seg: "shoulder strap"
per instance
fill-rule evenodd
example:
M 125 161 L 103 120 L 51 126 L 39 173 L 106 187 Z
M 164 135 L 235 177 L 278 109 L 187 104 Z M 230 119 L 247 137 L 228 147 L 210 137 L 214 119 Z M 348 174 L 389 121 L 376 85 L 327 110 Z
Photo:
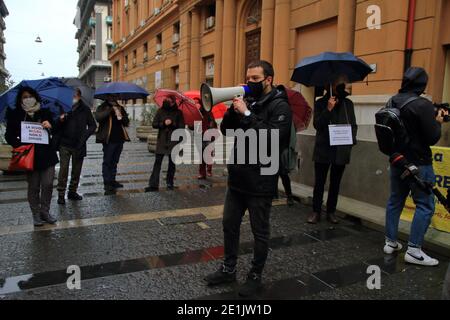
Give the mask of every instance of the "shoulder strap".
M 420 99 L 420 97 L 412 97 L 408 99 L 397 109 L 401 110 L 406 106 L 412 102 Z M 390 101 L 390 102 L 392 106 L 392 98 Z

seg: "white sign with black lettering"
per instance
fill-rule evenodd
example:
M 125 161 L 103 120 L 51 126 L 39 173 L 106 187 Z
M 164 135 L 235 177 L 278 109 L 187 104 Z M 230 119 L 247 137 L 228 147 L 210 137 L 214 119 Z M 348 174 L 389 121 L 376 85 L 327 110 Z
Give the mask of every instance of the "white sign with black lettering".
M 49 143 L 49 136 L 47 130 L 42 127 L 42 124 L 33 122 L 21 122 L 21 142 L 24 143 L 40 144 L 44 144 L 48 145 Z
M 330 143 L 331 146 L 336 146 L 353 145 L 353 140 L 352 129 L 351 125 L 329 125 L 329 129 Z

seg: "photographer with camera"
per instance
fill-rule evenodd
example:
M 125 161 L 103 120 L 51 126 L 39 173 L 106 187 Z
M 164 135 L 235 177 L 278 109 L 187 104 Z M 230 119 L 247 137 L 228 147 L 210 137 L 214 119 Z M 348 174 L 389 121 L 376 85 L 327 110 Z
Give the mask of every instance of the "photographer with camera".
M 448 116 L 448 111 L 441 108 L 437 112 L 434 105 L 427 99 L 420 97 L 424 92 L 428 82 L 428 76 L 425 70 L 421 68 L 414 67 L 407 69 L 402 82 L 402 86 L 398 94 L 392 98 L 389 104 L 391 108 L 396 108 L 400 110 L 400 117 L 407 134 L 407 143 L 402 147 L 397 149 L 391 157 L 391 167 L 390 174 L 391 192 L 386 211 L 386 241 L 384 249 L 385 254 L 391 254 L 402 249 L 402 245 L 398 241 L 398 230 L 399 222 L 407 197 L 411 193 L 416 207 L 408 244 L 408 249 L 405 255 L 405 261 L 414 264 L 428 266 L 435 266 L 439 264 L 438 260 L 430 257 L 422 251 L 421 247 L 435 209 L 435 199 L 431 189 L 435 182 L 435 175 L 432 164 L 432 152 L 430 146 L 434 145 L 440 140 L 442 124 Z M 428 185 L 431 192 L 426 191 Z
M 79 201 L 83 199 L 77 192 L 84 158 L 87 153 L 86 143 L 89 138 L 95 131 L 97 127 L 90 108 L 81 100 L 82 96 L 81 89 L 77 88 L 74 93 L 72 110 L 60 116 L 58 127 L 59 127 L 59 144 L 60 166 L 57 189 L 58 191 L 58 204 L 65 205 L 65 196 L 67 184 L 70 159 L 72 159 L 72 165 L 71 178 L 68 195 L 68 200 Z

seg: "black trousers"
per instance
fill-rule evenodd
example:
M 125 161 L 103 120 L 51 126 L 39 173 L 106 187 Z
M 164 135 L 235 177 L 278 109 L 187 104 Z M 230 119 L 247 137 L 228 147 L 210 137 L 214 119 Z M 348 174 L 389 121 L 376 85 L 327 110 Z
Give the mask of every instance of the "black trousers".
M 293 195 L 292 194 L 291 181 L 289 175 L 287 174 L 280 174 L 280 179 L 281 177 L 282 182 L 285 192 L 285 193 L 288 197 Z
M 116 181 L 117 168 L 123 148 L 123 142 L 118 143 L 113 143 L 103 144 L 103 161 L 102 170 L 104 183 L 107 184 Z
M 163 160 L 165 155 L 163 154 L 156 154 L 155 157 L 155 161 L 153 169 L 152 174 L 149 180 L 149 186 L 153 188 L 157 188 L 159 187 L 160 175 L 161 168 Z M 171 155 L 167 155 L 169 159 L 168 169 L 167 174 L 166 180 L 167 186 L 173 186 L 174 184 L 174 178 L 176 171 L 176 167 L 171 157 Z
M 224 264 L 228 270 L 236 267 L 239 249 L 240 228 L 244 214 L 248 210 L 249 212 L 251 227 L 254 238 L 254 257 L 252 263 L 252 268 L 250 272 L 261 274 L 265 265 L 268 254 L 270 234 L 270 213 L 272 205 L 272 197 L 261 197 L 251 196 L 228 189 L 226 195 L 223 220 L 224 242 L 224 247 L 225 255 Z
M 320 213 L 322 211 L 322 207 L 324 191 L 326 180 L 331 167 L 329 192 L 327 202 L 327 213 L 335 213 L 338 200 L 339 193 L 341 180 L 345 169 L 345 165 L 335 165 L 319 163 L 315 162 L 315 184 L 313 198 L 313 206 L 314 212 Z

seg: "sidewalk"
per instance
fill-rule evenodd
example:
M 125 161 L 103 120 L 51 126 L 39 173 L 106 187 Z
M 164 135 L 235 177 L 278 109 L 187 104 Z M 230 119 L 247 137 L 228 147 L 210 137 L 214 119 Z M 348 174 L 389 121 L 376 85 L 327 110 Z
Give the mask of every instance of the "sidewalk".
M 340 195 L 337 209 L 342 213 L 361 219 L 364 225 L 373 229 L 380 231 L 384 231 L 385 221 L 385 208 L 380 207 L 346 197 Z M 425 237 L 425 243 L 424 247 L 443 255 L 450 256 L 450 234 L 430 228 Z M 312 204 L 312 200 L 313 188 L 308 186 L 293 182 L 292 183 L 292 188 L 294 196 L 298 197 L 303 204 L 310 205 Z M 400 220 L 399 233 L 401 240 L 407 241 L 409 234 L 411 223 L 406 221 Z M 279 187 L 282 192 L 284 190 L 280 181 Z M 328 192 L 325 192 L 324 198 L 328 197 Z

